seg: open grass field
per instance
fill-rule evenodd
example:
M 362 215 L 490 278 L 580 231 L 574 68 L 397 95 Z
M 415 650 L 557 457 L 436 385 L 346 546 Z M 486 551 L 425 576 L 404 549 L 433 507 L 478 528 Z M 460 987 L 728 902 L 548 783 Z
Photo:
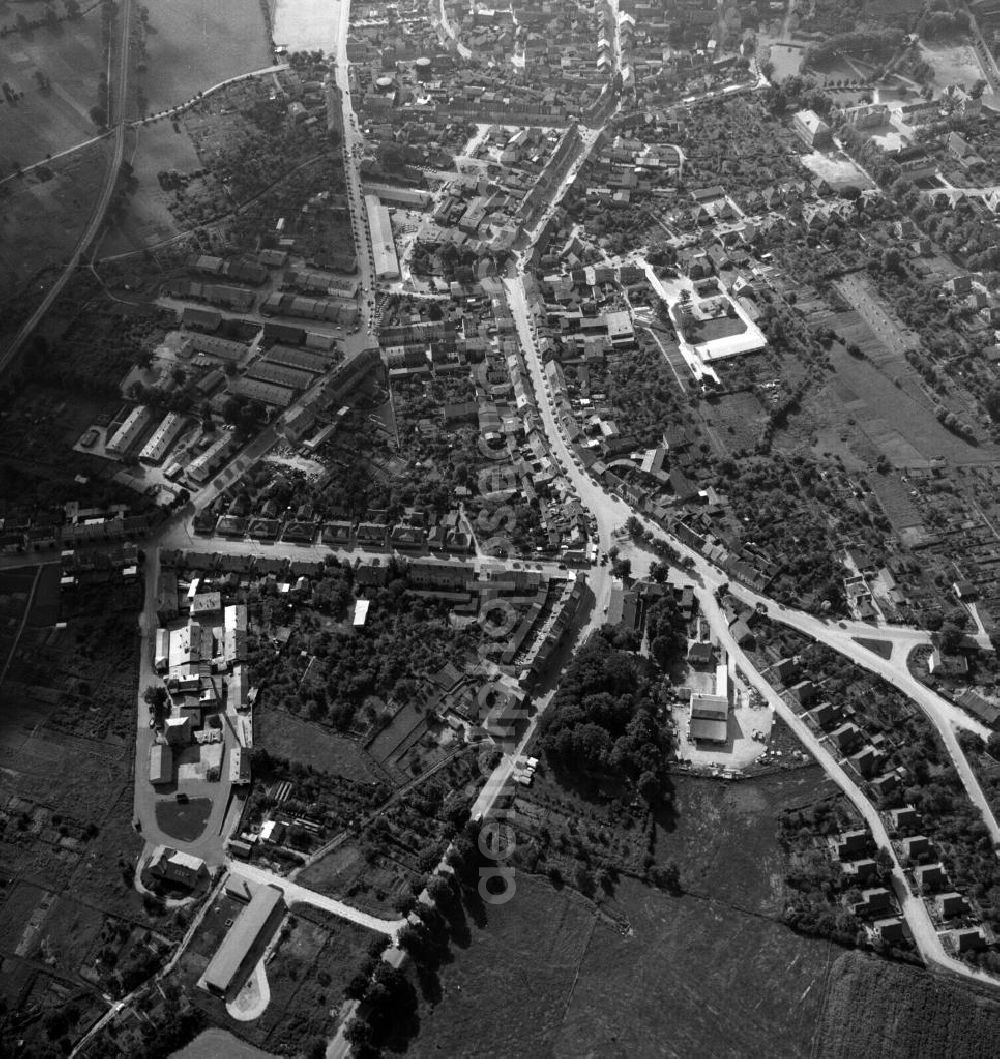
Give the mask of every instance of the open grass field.
M 925 466 L 935 457 L 944 456 L 950 463 L 967 464 L 988 462 L 996 457 L 996 447 L 984 439 L 979 446 L 971 445 L 938 423 L 931 403 L 921 390 L 916 373 L 900 358 L 880 366 L 870 360 L 851 356 L 841 344 L 835 342 L 828 357 L 835 373 L 806 403 L 809 423 L 818 451 L 840 454 L 842 446 L 853 453 L 852 460 L 873 463 L 881 453 L 896 467 Z
M 828 784 L 817 767 L 730 785 L 684 777 L 676 778 L 674 821 L 654 836 L 657 862 L 675 861 L 680 866 L 683 896 L 670 896 L 630 878 L 617 882 L 612 899 L 602 905 L 623 928 L 615 929 L 593 904 L 568 889 L 557 890 L 540 877 L 519 873 L 514 898 L 506 905 L 484 909 L 439 973 L 442 1001 L 421 1011 L 421 1033 L 411 1048 L 414 1054 L 467 1054 L 468 1042 L 476 1040 L 477 1054 L 494 1056 L 663 1055 L 678 1056 L 809 1055 L 822 1009 L 829 964 L 839 951 L 826 942 L 793 935 L 778 920 L 784 904 L 783 860 L 776 841 L 776 814 L 782 807 L 805 804 L 827 792 Z
M 158 800 L 156 804 L 156 817 L 157 825 L 164 833 L 181 842 L 191 842 L 200 837 L 204 831 L 212 812 L 213 802 L 207 798 L 195 798 L 183 803 L 173 800 Z
M 871 483 L 874 491 L 887 516 L 896 528 L 918 525 L 922 522 L 922 516 L 910 497 L 910 486 L 895 475 L 877 475 L 872 478 Z
M 0 40 L 0 72 L 15 92 L 24 94 L 14 106 L 5 100 L 0 103 L 0 177 L 6 177 L 15 161 L 23 166 L 30 165 L 91 138 L 99 132 L 88 112 L 98 101 L 98 81 L 103 68 L 100 12 L 97 5 L 83 2 L 81 9 L 94 8 L 77 21 L 60 23 L 54 28 L 39 28 L 26 33 L 11 33 Z M 10 5 L 0 15 L 0 21 L 12 25 L 20 6 Z M 36 77 L 39 71 L 51 81 L 50 90 L 42 91 Z M 42 17 L 42 4 L 35 10 L 24 10 L 29 17 Z
M 393 901 L 406 891 L 407 886 L 418 881 L 420 875 L 398 862 L 379 856 L 369 865 L 357 843 L 347 842 L 302 871 L 298 879 L 301 884 L 325 895 L 347 901 L 360 910 L 384 918 L 394 918 L 397 914 L 393 908 Z
M 33 948 L 28 954 L 41 959 L 66 976 L 94 974 L 85 964 L 92 964 L 92 957 L 88 960 L 105 920 L 103 914 L 91 907 L 82 904 L 71 896 L 63 896 L 58 898 L 42 925 Z
M 729 317 L 724 315 L 711 318 L 699 319 L 689 327 L 686 336 L 691 343 L 698 345 L 742 334 L 747 330 L 745 322 L 739 316 Z
M 750 390 L 722 395 L 718 397 L 711 396 L 700 406 L 701 415 L 711 427 L 718 441 L 729 453 L 752 452 L 761 435 L 763 427 L 768 418 L 766 410 L 757 395 Z
M 255 715 L 255 741 L 272 753 L 335 775 L 361 781 L 372 781 L 378 778 L 366 763 L 359 742 L 340 735 L 323 726 L 303 720 L 273 706 L 266 706 Z
M 33 170 L 22 178 L 0 183 L 0 304 L 18 290 L 24 281 L 39 270 L 51 266 L 61 266 L 69 256 L 89 220 L 99 194 L 110 152 L 109 141 L 99 141 L 46 167 L 51 179 L 41 179 L 42 169 Z M 0 133 L 0 144 L 5 142 Z
M 840 1059 L 860 1055 L 877 1059 L 908 1059 L 913 1056 L 961 1057 L 965 1059 L 988 1059 L 1000 1054 L 1000 1003 L 994 994 L 928 974 L 914 967 L 889 963 L 858 953 L 844 953 L 834 962 L 830 974 L 827 1003 L 820 1026 L 816 1055 L 828 1059 Z
M 939 92 L 951 84 L 963 84 L 969 89 L 983 74 L 972 44 L 966 41 L 947 44 L 930 44 L 922 41 L 919 46 L 921 58 L 932 66 L 934 83 Z M 992 94 L 988 87 L 984 95 L 989 98 Z
M 176 1059 L 271 1059 L 271 1053 L 256 1048 L 226 1031 L 213 1027 L 204 1031 L 180 1051 L 175 1053 Z
M 138 189 L 128 199 L 127 211 L 122 222 L 109 230 L 101 244 L 99 252 L 102 257 L 132 252 L 156 245 L 178 234 L 179 229 L 169 210 L 170 192 L 163 191 L 157 180 L 157 173 L 174 171 L 185 175 L 200 168 L 200 163 L 189 138 L 183 131 L 175 132 L 171 121 L 161 121 L 145 126 L 137 126 L 132 134 L 134 140 L 133 173 L 138 182 Z
M 844 154 L 839 152 L 834 156 L 819 152 L 813 152 L 802 157 L 803 164 L 810 170 L 836 190 L 851 186 L 864 190 L 874 187 L 873 182 L 855 162 Z M 848 104 L 838 97 L 838 102 L 844 105 Z
M 824 996 L 824 982 L 831 951 L 829 943 L 798 937 L 778 924 L 715 902 L 690 897 L 672 898 L 628 880 L 618 894 L 629 913 L 631 933 L 625 937 L 592 915 L 583 899 L 553 890 L 547 882 L 530 877 L 520 879 L 514 900 L 490 912 L 488 930 L 474 931 L 469 949 L 441 972 L 443 999 L 434 1009 L 421 1013 L 422 1032 L 410 1050 L 414 1055 L 467 1054 L 468 1042 L 475 1040 L 477 1056 L 669 1055 L 807 1055 Z
M 273 59 L 262 12 L 257 0 L 174 0 L 168 4 L 151 5 L 147 37 L 148 69 L 140 75 L 140 86 L 147 100 L 147 112 L 151 113 L 180 104 L 223 80 L 272 65 Z

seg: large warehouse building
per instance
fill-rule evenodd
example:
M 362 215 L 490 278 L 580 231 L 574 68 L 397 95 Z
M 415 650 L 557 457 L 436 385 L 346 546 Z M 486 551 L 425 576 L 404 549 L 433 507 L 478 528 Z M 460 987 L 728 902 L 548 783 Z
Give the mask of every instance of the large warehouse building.
M 240 986 L 254 963 L 260 958 L 285 910 L 284 896 L 277 887 L 267 885 L 258 887 L 249 903 L 241 912 L 223 940 L 208 966 L 201 981 L 205 988 L 224 998 L 234 986 Z
M 388 209 L 382 205 L 377 195 L 365 195 L 373 253 L 375 271 L 377 279 L 398 279 L 400 275 L 398 260 L 391 226 L 391 222 Z

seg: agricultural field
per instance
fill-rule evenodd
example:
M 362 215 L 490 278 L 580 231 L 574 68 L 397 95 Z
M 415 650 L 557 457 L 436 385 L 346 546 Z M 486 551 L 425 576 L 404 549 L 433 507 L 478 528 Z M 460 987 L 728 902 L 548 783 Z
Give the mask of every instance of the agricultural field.
M 98 141 L 78 151 L 29 172 L 21 178 L 15 177 L 0 183 L 0 303 L 9 298 L 34 274 L 48 267 L 60 267 L 70 255 L 88 222 L 100 192 L 111 149 L 108 141 Z M 6 142 L 0 133 L 0 146 Z
M 189 138 L 182 132 L 177 132 L 171 122 L 161 121 L 136 127 L 132 134 L 134 138 L 133 175 L 138 183 L 137 189 L 129 197 L 127 210 L 118 223 L 110 228 L 100 245 L 99 256 L 108 257 L 153 247 L 175 236 L 180 230 L 169 209 L 171 194 L 159 185 L 158 173 L 172 170 L 186 175 L 200 168 L 200 163 Z
M 377 856 L 369 860 L 361 843 L 348 841 L 300 873 L 298 882 L 323 894 L 347 901 L 353 906 L 369 914 L 389 918 L 397 914 L 394 909 L 395 903 L 405 897 L 420 880 L 420 872 L 410 869 L 390 858 Z
M 0 731 L 0 859 L 10 876 L 38 883 L 57 894 L 72 884 L 74 894 L 95 906 L 146 921 L 141 898 L 131 886 L 131 874 L 143 840 L 133 831 L 131 766 L 137 684 L 135 614 L 140 601 L 136 585 L 78 585 L 77 595 L 58 597 L 59 566 L 43 566 L 28 623 L 0 695 L 5 706 Z M 68 622 L 64 631 L 50 627 L 56 617 Z M 104 614 L 103 621 L 94 622 L 92 614 Z
M 980 991 L 965 983 L 959 984 L 912 967 L 884 961 L 858 953 L 844 953 L 830 967 L 827 1000 L 818 1031 L 819 1046 L 814 1054 L 825 1059 L 843 1059 L 860 1054 L 885 1059 L 905 1059 L 917 1055 L 952 1055 L 970 1059 L 988 1059 L 1000 1053 L 1000 1003 L 992 992 Z
M 564 1054 L 753 1054 L 808 1055 L 823 1002 L 828 962 L 836 950 L 827 942 L 795 936 L 778 922 L 784 906 L 783 860 L 776 841 L 776 815 L 782 808 L 805 804 L 829 791 L 817 768 L 728 786 L 676 776 L 672 818 L 656 828 L 654 840 L 657 862 L 672 860 L 680 867 L 680 894 L 668 895 L 631 878 L 613 879 L 610 893 L 596 906 L 565 886 L 522 871 L 516 875 L 516 892 L 509 904 L 470 910 L 469 941 L 439 972 L 442 1001 L 421 1013 L 421 1034 L 411 1048 L 416 1055 L 458 1054 L 467 1040 L 480 1042 L 479 1055 L 513 1055 L 545 1053 Z
M 139 85 L 146 101 L 145 112 L 152 113 L 186 102 L 199 93 L 226 79 L 270 66 L 274 62 L 264 18 L 259 3 L 242 0 L 176 0 L 169 4 L 152 5 L 146 36 L 147 68 L 140 75 Z
M 702 402 L 699 410 L 715 441 L 731 455 L 753 452 L 768 419 L 767 410 L 753 391 L 730 392 L 722 396 L 709 395 L 706 401 Z
M 99 4 L 81 3 L 82 18 L 24 32 L 13 32 L 0 39 L 0 69 L 3 78 L 19 96 L 15 105 L 4 99 L 0 104 L 0 176 L 7 176 L 15 162 L 26 167 L 99 135 L 99 130 L 89 112 L 98 102 L 99 79 L 104 68 Z M 0 21 L 12 26 L 20 7 L 29 18 L 42 17 L 41 5 L 4 5 Z M 38 73 L 48 79 L 48 88 L 42 88 Z
M 882 370 L 872 359 L 851 356 L 843 345 L 836 343 L 830 349 L 829 362 L 835 373 L 805 404 L 810 429 L 815 437 L 817 452 L 838 452 L 838 441 L 864 463 L 873 463 L 883 454 L 894 467 L 925 466 L 935 457 L 943 456 L 955 464 L 980 463 L 992 460 L 993 445 L 988 443 L 973 446 L 943 426 L 935 417 L 933 407 L 921 388 L 918 377 L 905 361 L 892 357 Z M 851 327 L 840 329 L 846 339 L 852 334 Z M 862 352 L 866 354 L 866 346 L 859 343 Z

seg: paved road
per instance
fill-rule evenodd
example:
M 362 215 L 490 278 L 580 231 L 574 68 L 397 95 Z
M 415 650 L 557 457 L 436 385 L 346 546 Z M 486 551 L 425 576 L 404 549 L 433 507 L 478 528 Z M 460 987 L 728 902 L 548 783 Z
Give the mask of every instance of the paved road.
M 439 16 L 439 22 L 446 35 L 455 43 L 458 53 L 464 60 L 468 61 L 473 58 L 473 53 L 471 49 L 461 41 L 449 19 L 445 6 L 444 0 L 438 0 Z
M 319 894 L 285 877 L 248 863 L 232 861 L 227 864 L 233 873 L 243 876 L 253 882 L 266 885 L 272 885 L 282 890 L 288 903 L 301 902 L 322 909 L 348 921 L 393 938 L 406 921 L 405 919 L 385 920 L 364 913 L 340 901 Z
M 119 45 L 119 62 L 117 76 L 117 91 L 114 105 L 113 150 L 104 178 L 104 182 L 92 215 L 64 269 L 45 295 L 42 301 L 0 356 L 0 376 L 8 369 L 24 343 L 33 332 L 63 290 L 79 264 L 82 257 L 101 229 L 116 186 L 123 158 L 128 124 L 126 120 L 129 65 L 129 38 L 131 18 L 131 0 L 121 0 L 118 11 L 121 34 Z
M 223 725 L 223 766 L 219 781 L 187 780 L 168 786 L 166 793 L 153 787 L 149 779 L 149 755 L 155 736 L 149 725 L 149 711 L 141 695 L 148 685 L 160 686 L 161 680 L 154 667 L 155 634 L 158 626 L 157 609 L 157 587 L 159 571 L 159 545 L 151 544 L 145 548 L 145 577 L 144 606 L 139 619 L 140 637 L 139 686 L 137 705 L 137 734 L 135 748 L 134 789 L 134 811 L 147 847 L 162 844 L 181 849 L 204 860 L 211 868 L 222 864 L 225 858 L 225 844 L 233 818 L 231 804 L 240 810 L 242 803 L 237 799 L 231 803 L 232 787 L 228 776 L 227 753 L 238 740 L 228 726 Z M 204 829 L 198 837 L 189 841 L 181 841 L 162 830 L 157 820 L 156 810 L 158 805 L 173 798 L 177 789 L 183 790 L 191 799 L 208 798 L 213 804 Z
M 887 831 L 879 814 L 859 787 L 846 775 L 839 762 L 821 742 L 805 720 L 791 708 L 761 675 L 730 634 L 725 616 L 711 591 L 697 586 L 696 593 L 701 611 L 707 618 L 714 634 L 734 665 L 745 673 L 748 681 L 764 698 L 795 733 L 825 771 L 863 815 L 878 846 L 887 850 L 893 857 L 893 888 L 922 958 L 926 963 L 965 977 L 997 985 L 995 980 L 949 955 L 945 950 L 922 899 L 911 890 L 894 851 Z

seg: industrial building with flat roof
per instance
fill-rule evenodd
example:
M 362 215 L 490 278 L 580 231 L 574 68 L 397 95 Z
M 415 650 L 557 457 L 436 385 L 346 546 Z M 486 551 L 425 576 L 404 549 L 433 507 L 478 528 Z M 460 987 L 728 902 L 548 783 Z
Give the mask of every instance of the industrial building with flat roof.
M 254 962 L 260 958 L 275 927 L 286 909 L 282 891 L 270 884 L 259 888 L 233 924 L 209 964 L 201 980 L 204 988 L 224 998 L 235 985 L 240 985 Z
M 125 455 L 136 443 L 152 421 L 154 413 L 147 405 L 137 405 L 107 442 L 104 449 L 108 454 L 121 457 Z
M 156 466 L 162 462 L 171 446 L 183 429 L 185 424 L 185 417 L 179 413 L 169 412 L 164 418 L 139 454 L 139 461 Z
M 399 279 L 400 272 L 388 208 L 382 205 L 377 195 L 365 195 L 365 202 L 368 216 L 376 276 L 379 279 Z
M 727 723 L 729 708 L 728 700 L 725 696 L 694 693 L 691 698 L 691 717 L 689 729 L 690 738 L 696 742 L 725 743 L 727 738 Z

